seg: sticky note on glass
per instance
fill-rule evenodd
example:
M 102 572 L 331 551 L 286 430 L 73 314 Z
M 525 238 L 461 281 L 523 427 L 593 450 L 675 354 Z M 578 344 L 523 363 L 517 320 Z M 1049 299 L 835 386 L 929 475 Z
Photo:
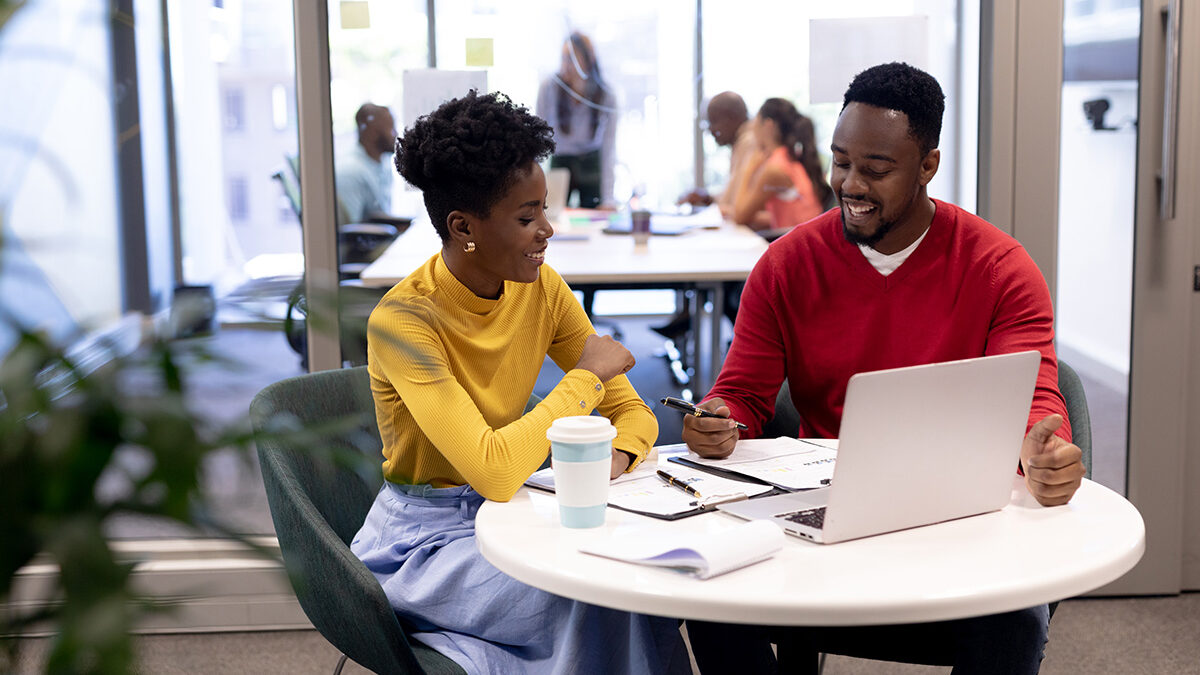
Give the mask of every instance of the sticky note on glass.
M 340 14 L 341 29 L 365 29 L 370 28 L 369 3 L 365 0 L 344 0 L 339 4 Z
M 493 38 L 465 38 L 465 62 L 467 66 L 473 66 L 490 67 L 494 65 L 493 50 Z

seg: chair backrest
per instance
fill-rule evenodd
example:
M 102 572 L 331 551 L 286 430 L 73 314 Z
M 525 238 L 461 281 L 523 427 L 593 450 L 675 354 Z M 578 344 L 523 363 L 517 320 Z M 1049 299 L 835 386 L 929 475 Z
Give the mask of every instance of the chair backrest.
M 1086 477 L 1090 479 L 1092 475 L 1092 437 L 1089 412 L 1085 392 L 1080 378 L 1073 368 L 1060 359 L 1058 363 L 1058 386 L 1064 398 L 1072 431 L 1072 441 L 1081 449 L 1083 462 L 1086 469 Z
M 262 435 L 257 444 L 263 478 L 280 548 L 297 596 L 308 618 L 326 639 L 354 661 L 378 673 L 423 673 L 422 665 L 453 663 L 422 644 L 409 642 L 378 581 L 347 546 L 363 522 L 382 480 L 380 468 L 381 448 L 366 366 L 308 374 L 284 380 L 266 387 L 251 401 L 250 414 L 255 431 Z M 299 440 L 280 430 L 300 428 L 312 431 Z
M 1092 438 L 1089 413 L 1084 389 L 1078 374 L 1066 363 L 1059 359 L 1058 364 L 1058 385 L 1066 403 L 1068 418 L 1071 424 L 1073 441 L 1081 450 L 1086 471 L 1086 475 L 1090 480 L 1092 473 Z M 764 425 L 762 435 L 765 438 L 784 436 L 796 437 L 799 433 L 799 416 L 792 401 L 787 381 L 785 380 L 777 397 L 775 409 L 775 416 Z
M 298 218 L 302 220 L 300 190 L 300 171 L 298 155 L 285 155 L 286 166 L 272 174 L 272 178 L 280 182 L 285 194 Z M 338 197 L 336 204 L 335 224 L 340 226 L 350 222 L 349 215 L 343 202 Z
M 298 182 L 294 177 L 295 174 L 289 169 L 285 167 L 280 169 L 273 173 L 271 177 L 279 183 L 283 192 L 299 221 L 301 218 L 301 199 L 300 188 Z
M 762 438 L 789 437 L 796 438 L 799 434 L 800 418 L 791 397 L 788 383 L 785 379 L 777 396 L 774 417 L 766 422 L 763 426 L 761 434 Z

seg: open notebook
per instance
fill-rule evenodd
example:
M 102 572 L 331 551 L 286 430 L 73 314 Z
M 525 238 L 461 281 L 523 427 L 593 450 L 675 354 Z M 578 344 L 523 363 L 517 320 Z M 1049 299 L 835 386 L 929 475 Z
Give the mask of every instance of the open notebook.
M 652 530 L 624 532 L 603 540 L 586 544 L 578 549 L 585 553 L 643 565 L 667 567 L 705 579 L 747 566 L 768 559 L 782 548 L 785 539 L 782 531 L 769 521 L 761 520 L 746 523 L 711 534 L 687 534 L 673 535 L 658 528 Z
M 659 447 L 659 463 L 645 462 L 632 472 L 618 477 L 610 483 L 608 505 L 620 509 L 657 518 L 671 520 L 711 511 L 720 504 L 749 498 L 771 492 L 772 486 L 718 475 L 691 467 L 667 463 L 670 458 L 686 452 L 686 445 Z M 554 492 L 553 468 L 548 468 L 534 473 L 526 482 L 527 486 Z M 655 473 L 660 468 L 669 472 L 676 479 L 688 485 L 700 494 L 699 498 L 665 482 Z

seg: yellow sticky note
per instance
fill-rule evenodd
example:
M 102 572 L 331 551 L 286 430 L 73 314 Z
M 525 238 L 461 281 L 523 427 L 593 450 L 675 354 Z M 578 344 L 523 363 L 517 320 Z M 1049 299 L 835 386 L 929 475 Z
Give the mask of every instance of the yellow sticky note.
M 493 38 L 465 38 L 465 53 L 467 66 L 473 66 L 490 67 L 494 65 L 493 50 Z
M 340 14 L 341 29 L 365 29 L 370 28 L 369 3 L 365 0 L 344 0 L 339 4 Z

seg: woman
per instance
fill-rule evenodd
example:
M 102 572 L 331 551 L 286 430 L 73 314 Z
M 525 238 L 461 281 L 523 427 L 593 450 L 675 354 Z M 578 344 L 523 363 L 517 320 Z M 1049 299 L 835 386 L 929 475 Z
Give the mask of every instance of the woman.
M 418 120 L 397 143 L 396 165 L 403 178 L 422 190 L 426 208 L 443 243 L 442 250 L 384 296 L 368 322 L 368 364 L 383 446 L 385 483 L 350 548 L 377 577 L 398 614 L 415 629 L 412 636 L 456 661 L 469 672 L 539 673 L 574 672 L 689 672 L 677 621 L 630 614 L 579 603 L 526 586 L 502 574 L 479 555 L 474 539 L 474 517 L 484 498 L 507 501 L 548 455 L 546 432 L 554 418 L 598 411 L 616 426 L 611 476 L 633 468 L 646 454 L 657 434 L 657 421 L 624 376 L 635 360 L 616 340 L 598 337 L 565 282 L 542 262 L 552 230 L 544 212 L 545 177 L 538 163 L 555 148 L 548 125 L 501 95 L 470 92 Z M 547 354 L 566 372 L 560 383 L 529 413 L 522 412 Z
M 833 193 L 824 176 L 816 149 L 814 129 L 811 120 L 798 112 L 791 103 L 781 98 L 770 98 L 763 103 L 756 117 L 754 130 L 761 153 L 760 165 L 746 172 L 745 184 L 738 189 L 734 209 L 734 220 L 758 230 L 785 230 L 813 218 L 832 206 Z M 764 210 L 769 216 L 760 215 Z
M 578 192 L 579 207 L 590 208 L 612 203 L 613 173 L 615 158 L 616 114 L 615 97 L 605 83 L 590 39 L 581 33 L 573 32 L 563 45 L 559 72 L 540 86 L 536 107 L 537 114 L 545 119 L 554 130 L 557 149 L 551 159 L 551 168 L 568 168 L 571 173 L 569 192 Z

